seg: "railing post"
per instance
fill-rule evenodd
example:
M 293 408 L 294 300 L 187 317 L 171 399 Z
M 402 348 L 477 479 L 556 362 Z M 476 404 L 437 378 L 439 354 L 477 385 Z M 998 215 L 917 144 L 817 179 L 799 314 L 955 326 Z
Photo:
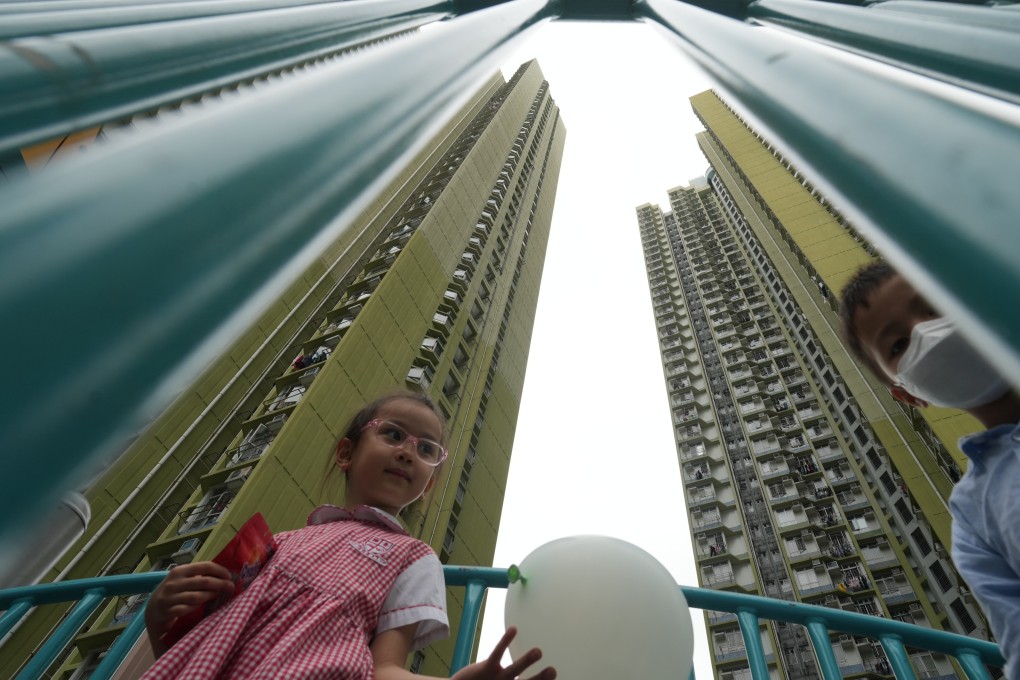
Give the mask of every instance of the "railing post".
M 467 665 L 470 659 L 482 601 L 487 586 L 480 580 L 470 579 L 465 586 L 465 594 L 463 608 L 450 670 L 451 674 L 455 673 Z
M 897 679 L 898 680 L 917 680 L 912 668 L 904 646 L 901 640 L 897 636 L 889 635 L 881 635 L 879 639 Z
M 32 599 L 26 598 L 14 602 L 0 618 L 0 639 L 2 639 L 33 606 Z
M 96 588 L 86 591 L 78 603 L 63 622 L 43 644 L 23 668 L 16 680 L 38 680 L 57 657 L 62 649 L 70 642 L 87 619 L 106 597 L 105 590 Z
M 743 638 L 753 680 L 769 680 L 770 676 L 762 644 L 757 613 L 751 610 L 742 609 L 736 612 Z
M 824 680 L 841 680 L 842 676 L 832 649 L 828 628 L 824 622 L 818 619 L 811 619 L 805 625 L 811 638 Z
M 975 652 L 968 650 L 962 650 L 955 656 L 970 680 L 990 680 L 990 676 L 985 665 L 982 662 L 980 658 Z
M 493 73 L 518 39 L 555 15 L 556 6 L 546 0 L 515 0 L 450 20 L 442 30 L 417 35 L 322 66 L 246 98 L 245 106 L 221 105 L 191 119 L 164 123 L 159 133 L 99 149 L 51 170 L 44 181 L 16 179 L 0 188 L 0 327 L 7 329 L 0 371 L 19 396 L 0 410 L 0 438 L 6 450 L 32 452 L 9 458 L 0 481 L 0 538 L 32 526 L 36 511 L 91 469 L 89 461 L 168 403 L 174 386 L 192 380 L 220 346 L 236 336 L 321 253 L 322 246 L 341 237 L 356 218 L 482 80 Z M 52 330 L 54 309 L 74 329 L 75 361 L 53 366 L 28 365 L 14 357 L 62 355 L 68 339 Z M 212 233 L 231 248 L 195 248 Z M 125 285 L 144 280 L 144 293 L 120 296 Z M 60 428 L 53 427 L 53 413 L 60 413 Z
M 100 664 L 92 673 L 89 680 L 106 680 L 111 677 L 120 665 L 140 636 L 145 627 L 145 606 L 136 612 L 130 623 L 115 641 Z

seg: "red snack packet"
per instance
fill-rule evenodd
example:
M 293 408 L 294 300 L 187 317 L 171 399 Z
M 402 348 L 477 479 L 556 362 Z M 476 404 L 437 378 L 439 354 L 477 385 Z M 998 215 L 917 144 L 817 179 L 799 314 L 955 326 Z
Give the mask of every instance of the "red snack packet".
M 180 639 L 204 618 L 244 591 L 259 573 L 278 547 L 262 514 L 257 512 L 241 528 L 220 553 L 215 556 L 211 561 L 228 569 L 235 585 L 233 595 L 224 595 L 187 614 L 177 618 L 169 630 L 162 636 L 161 641 L 170 646 Z

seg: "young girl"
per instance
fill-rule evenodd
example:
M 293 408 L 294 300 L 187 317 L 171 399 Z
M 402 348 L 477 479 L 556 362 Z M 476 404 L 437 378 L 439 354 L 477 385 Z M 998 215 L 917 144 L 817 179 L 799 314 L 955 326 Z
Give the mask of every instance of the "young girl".
M 404 670 L 409 653 L 448 634 L 444 584 L 440 562 L 429 546 L 409 536 L 395 519 L 400 510 L 426 494 L 435 481 L 435 471 L 445 458 L 442 416 L 427 396 L 404 392 L 377 400 L 362 409 L 353 419 L 331 458 L 347 478 L 346 507 L 320 506 L 310 515 L 307 528 L 276 535 L 278 550 L 245 592 L 206 618 L 168 650 L 159 640 L 177 618 L 234 589 L 227 569 L 212 562 L 200 562 L 175 567 L 152 595 L 146 608 L 146 623 L 157 661 L 144 676 L 145 680 L 176 678 L 230 678 L 261 679 L 332 678 L 347 680 L 421 678 Z M 510 628 L 487 660 L 468 666 L 453 676 L 457 680 L 512 680 L 542 656 L 536 648 L 504 669 L 500 661 L 516 631 Z M 553 680 L 556 671 L 548 667 L 534 676 L 535 680 Z

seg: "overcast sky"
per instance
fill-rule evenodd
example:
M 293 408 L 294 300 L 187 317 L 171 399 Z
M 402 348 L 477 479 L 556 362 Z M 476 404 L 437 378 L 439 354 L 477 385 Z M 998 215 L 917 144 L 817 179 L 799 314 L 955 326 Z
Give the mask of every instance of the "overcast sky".
M 521 62 L 537 57 L 567 129 L 566 145 L 494 564 L 501 567 L 522 561 L 533 549 L 556 538 L 581 534 L 605 534 L 635 543 L 661 561 L 681 584 L 697 585 L 679 472 L 635 212 L 637 205 L 650 202 L 667 205 L 666 191 L 704 173 L 708 165 L 693 136 L 702 127 L 691 111 L 688 97 L 711 87 L 703 73 L 650 27 L 637 24 L 557 23 L 546 26 L 502 67 L 507 78 Z M 503 630 L 503 591 L 490 591 L 479 651 L 487 654 Z M 711 678 L 702 614 L 694 612 L 696 671 L 701 678 Z

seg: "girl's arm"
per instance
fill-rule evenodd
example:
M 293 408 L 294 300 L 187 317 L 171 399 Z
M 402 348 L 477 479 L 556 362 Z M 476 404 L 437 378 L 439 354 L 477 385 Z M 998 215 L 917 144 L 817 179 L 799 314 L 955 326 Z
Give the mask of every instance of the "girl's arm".
M 403 668 L 410 653 L 418 624 L 414 623 L 401 627 L 385 631 L 374 638 L 370 645 L 374 661 L 376 678 L 380 680 L 440 680 L 410 673 Z M 516 634 L 516 629 L 512 626 L 505 633 L 488 659 L 466 667 L 453 676 L 453 680 L 513 680 L 541 658 L 541 651 L 537 648 L 530 649 L 521 659 L 503 668 L 501 660 L 511 641 Z M 554 680 L 556 673 L 551 667 L 547 667 L 528 680 Z
M 218 597 L 223 593 L 230 594 L 234 593 L 234 585 L 229 570 L 218 564 L 211 562 L 197 562 L 174 567 L 154 591 L 147 602 L 145 610 L 145 621 L 150 644 L 157 659 L 169 649 L 161 640 L 177 618 Z

